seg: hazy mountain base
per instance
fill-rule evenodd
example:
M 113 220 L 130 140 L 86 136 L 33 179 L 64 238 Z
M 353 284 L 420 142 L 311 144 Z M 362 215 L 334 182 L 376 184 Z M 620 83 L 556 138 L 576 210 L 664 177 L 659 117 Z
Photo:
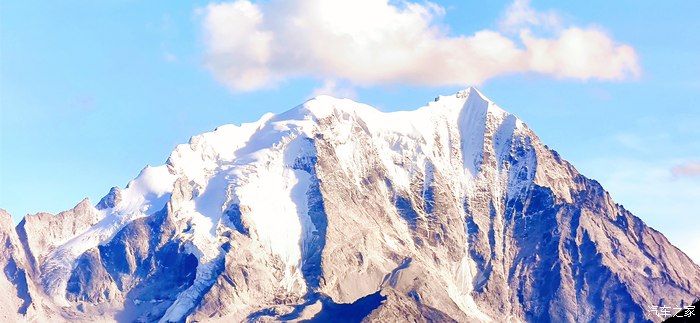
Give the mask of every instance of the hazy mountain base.
M 320 97 L 279 116 L 266 116 L 257 123 L 198 136 L 176 150 L 156 180 L 141 180 L 161 169 L 146 170 L 125 190 L 114 189 L 94 208 L 86 201 L 64 214 L 27 216 L 14 230 L 7 214 L 2 215 L 2 304 L 6 320 L 124 321 L 253 321 L 347 319 L 374 321 L 629 321 L 660 320 L 646 309 L 652 305 L 681 305 L 700 296 L 700 268 L 661 235 L 615 203 L 597 182 L 587 179 L 543 144 L 524 124 L 472 89 L 441 99 L 417 111 L 385 114 L 351 101 Z M 169 190 L 157 189 L 142 183 L 165 182 L 174 179 Z

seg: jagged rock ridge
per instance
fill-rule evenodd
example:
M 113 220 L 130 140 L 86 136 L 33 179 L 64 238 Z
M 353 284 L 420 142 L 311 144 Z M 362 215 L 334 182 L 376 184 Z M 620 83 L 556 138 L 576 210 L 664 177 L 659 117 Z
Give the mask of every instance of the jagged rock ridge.
M 114 188 L 94 207 L 87 199 L 71 210 L 55 215 L 45 214 L 29 215 L 14 229 L 8 214 L 0 214 L 0 237 L 4 243 L 0 259 L 3 314 L 7 320 L 108 321 L 214 321 L 327 320 L 340 317 L 370 321 L 641 321 L 658 319 L 645 309 L 654 304 L 683 304 L 700 297 L 700 268 L 656 231 L 615 203 L 598 183 L 579 174 L 574 167 L 544 145 L 526 125 L 472 88 L 442 97 L 415 111 L 384 113 L 364 104 L 322 96 L 279 115 L 268 114 L 255 123 L 223 126 L 176 147 L 164 166 L 146 167 L 125 189 Z

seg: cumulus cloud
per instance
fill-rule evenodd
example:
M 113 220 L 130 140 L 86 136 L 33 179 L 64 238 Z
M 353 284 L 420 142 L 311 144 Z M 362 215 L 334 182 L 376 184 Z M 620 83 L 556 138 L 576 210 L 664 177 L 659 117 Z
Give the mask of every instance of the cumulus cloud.
M 201 9 L 204 38 L 206 47 L 205 62 L 216 78 L 235 91 L 250 91 L 273 85 L 285 80 L 300 77 L 309 77 L 321 80 L 342 80 L 354 85 L 403 84 L 436 86 L 477 84 L 499 75 L 527 72 L 535 72 L 560 78 L 618 80 L 639 74 L 638 59 L 633 48 L 615 41 L 603 30 L 592 27 L 560 27 L 559 17 L 552 13 L 540 13 L 532 9 L 527 1 L 517 1 L 507 9 L 500 25 L 510 29 L 518 29 L 517 33 L 484 29 L 469 35 L 452 35 L 440 21 L 446 10 L 437 4 L 426 2 L 375 0 L 274 0 L 258 3 L 238 0 L 233 2 L 213 3 Z M 535 27 L 549 27 L 557 29 L 548 37 L 538 36 Z
M 687 177 L 700 176 L 700 161 L 690 161 L 674 166 L 671 170 L 672 174 L 677 177 Z

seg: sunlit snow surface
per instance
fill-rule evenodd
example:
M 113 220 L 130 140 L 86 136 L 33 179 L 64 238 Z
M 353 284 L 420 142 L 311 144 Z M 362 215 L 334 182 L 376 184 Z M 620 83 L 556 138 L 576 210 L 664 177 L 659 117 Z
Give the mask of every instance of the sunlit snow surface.
M 121 191 L 121 201 L 113 208 L 95 211 L 102 213 L 102 218 L 98 223 L 74 237 L 50 253 L 42 266 L 43 277 L 42 282 L 47 291 L 58 304 L 68 305 L 65 296 L 66 285 L 75 260 L 86 251 L 98 245 L 109 241 L 119 230 L 132 221 L 154 213 L 162 209 L 168 201 L 176 177 L 168 171 L 167 166 L 152 167 L 148 166 Z
M 165 165 L 146 168 L 120 192 L 120 198 L 114 207 L 100 210 L 103 217 L 101 221 L 51 252 L 45 260 L 42 280 L 45 290 L 60 304 L 67 304 L 65 297 L 66 284 L 75 260 L 89 249 L 108 242 L 124 226 L 134 220 L 162 210 L 170 199 L 175 182 L 180 179 L 193 187 L 191 200 L 180 201 L 172 216 L 189 220 L 191 228 L 177 236 L 199 260 L 195 282 L 179 296 L 160 321 L 179 321 L 196 305 L 196 300 L 216 277 L 214 273 L 224 254 L 220 247 L 217 228 L 227 208 L 234 204 L 245 211 L 246 222 L 256 229 L 252 233 L 287 265 L 282 283 L 289 289 L 307 286 L 300 268 L 303 242 L 309 239 L 306 228 L 314 226 L 308 215 L 307 192 L 311 184 L 311 176 L 308 172 L 292 167 L 299 158 L 314 158 L 313 140 L 319 120 L 326 118 L 354 119 L 370 134 L 391 183 L 399 190 L 409 191 L 413 170 L 402 167 L 400 161 L 412 157 L 414 165 L 424 165 L 436 149 L 435 133 L 448 133 L 447 127 L 455 127 L 461 136 L 463 162 L 459 165 L 430 163 L 437 169 L 461 168 L 462 177 L 452 179 L 455 187 L 461 187 L 462 198 L 468 192 L 481 163 L 485 127 L 497 127 L 493 151 L 498 155 L 505 154 L 510 144 L 506 140 L 524 126 L 518 119 L 500 109 L 472 88 L 454 95 L 440 97 L 426 106 L 416 110 L 385 113 L 351 100 L 320 96 L 279 115 L 266 114 L 259 121 L 240 125 L 224 125 L 211 132 L 192 137 L 189 143 L 176 146 Z M 460 308 L 483 319 L 489 318 L 479 312 L 470 295 L 471 283 L 447 286 L 449 294 Z M 336 152 L 342 167 L 353 168 L 357 142 L 348 140 L 339 144 Z M 466 258 L 452 273 L 459 282 L 470 281 L 473 277 Z M 351 138 L 352 123 L 346 121 L 334 129 L 337 138 Z

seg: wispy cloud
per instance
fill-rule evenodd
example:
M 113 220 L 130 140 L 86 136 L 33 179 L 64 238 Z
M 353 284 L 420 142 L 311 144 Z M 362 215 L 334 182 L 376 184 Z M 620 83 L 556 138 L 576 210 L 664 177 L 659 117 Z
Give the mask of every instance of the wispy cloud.
M 176 62 L 178 61 L 178 57 L 174 54 L 166 51 L 163 55 L 163 59 L 167 62 L 171 63 Z
M 526 28 L 529 28 L 534 26 L 552 30 L 561 29 L 562 19 L 560 15 L 553 11 L 539 12 L 532 8 L 529 0 L 516 0 L 508 6 L 498 24 L 500 29 L 506 31 L 516 32 Z
M 355 99 L 356 95 L 355 91 L 349 86 L 341 84 L 334 80 L 325 80 L 321 86 L 313 90 L 312 96 L 323 95 L 330 95 L 341 98 L 346 98 Z
M 505 31 L 482 29 L 470 35 L 452 35 L 440 21 L 447 11 L 441 6 L 428 2 L 373 0 L 344 1 L 340 0 L 274 0 L 256 3 L 245 0 L 232 2 L 213 3 L 200 10 L 206 48 L 205 62 L 216 78 L 235 91 L 249 91 L 271 86 L 285 80 L 298 77 L 310 77 L 322 80 L 344 80 L 354 85 L 395 84 L 427 85 L 431 86 L 479 84 L 491 78 L 512 73 L 534 72 L 559 78 L 613 80 L 621 80 L 638 75 L 640 71 L 637 55 L 632 47 L 615 41 L 604 30 L 594 27 L 565 26 L 554 12 L 539 12 L 531 8 L 528 1 L 517 0 L 507 8 L 499 24 Z M 550 36 L 538 36 L 537 28 L 549 30 Z
M 639 135 L 632 133 L 618 133 L 613 135 L 612 139 L 619 145 L 625 148 L 640 152 L 647 152 L 649 149 L 648 144 L 647 146 L 645 142 Z
M 700 161 L 688 161 L 681 164 L 675 166 L 671 168 L 672 174 L 677 177 L 691 177 L 700 176 Z
M 91 95 L 83 95 L 81 96 L 77 96 L 68 104 L 71 109 L 67 109 L 72 113 L 76 113 L 83 114 L 88 113 L 93 111 L 97 108 L 95 97 Z

